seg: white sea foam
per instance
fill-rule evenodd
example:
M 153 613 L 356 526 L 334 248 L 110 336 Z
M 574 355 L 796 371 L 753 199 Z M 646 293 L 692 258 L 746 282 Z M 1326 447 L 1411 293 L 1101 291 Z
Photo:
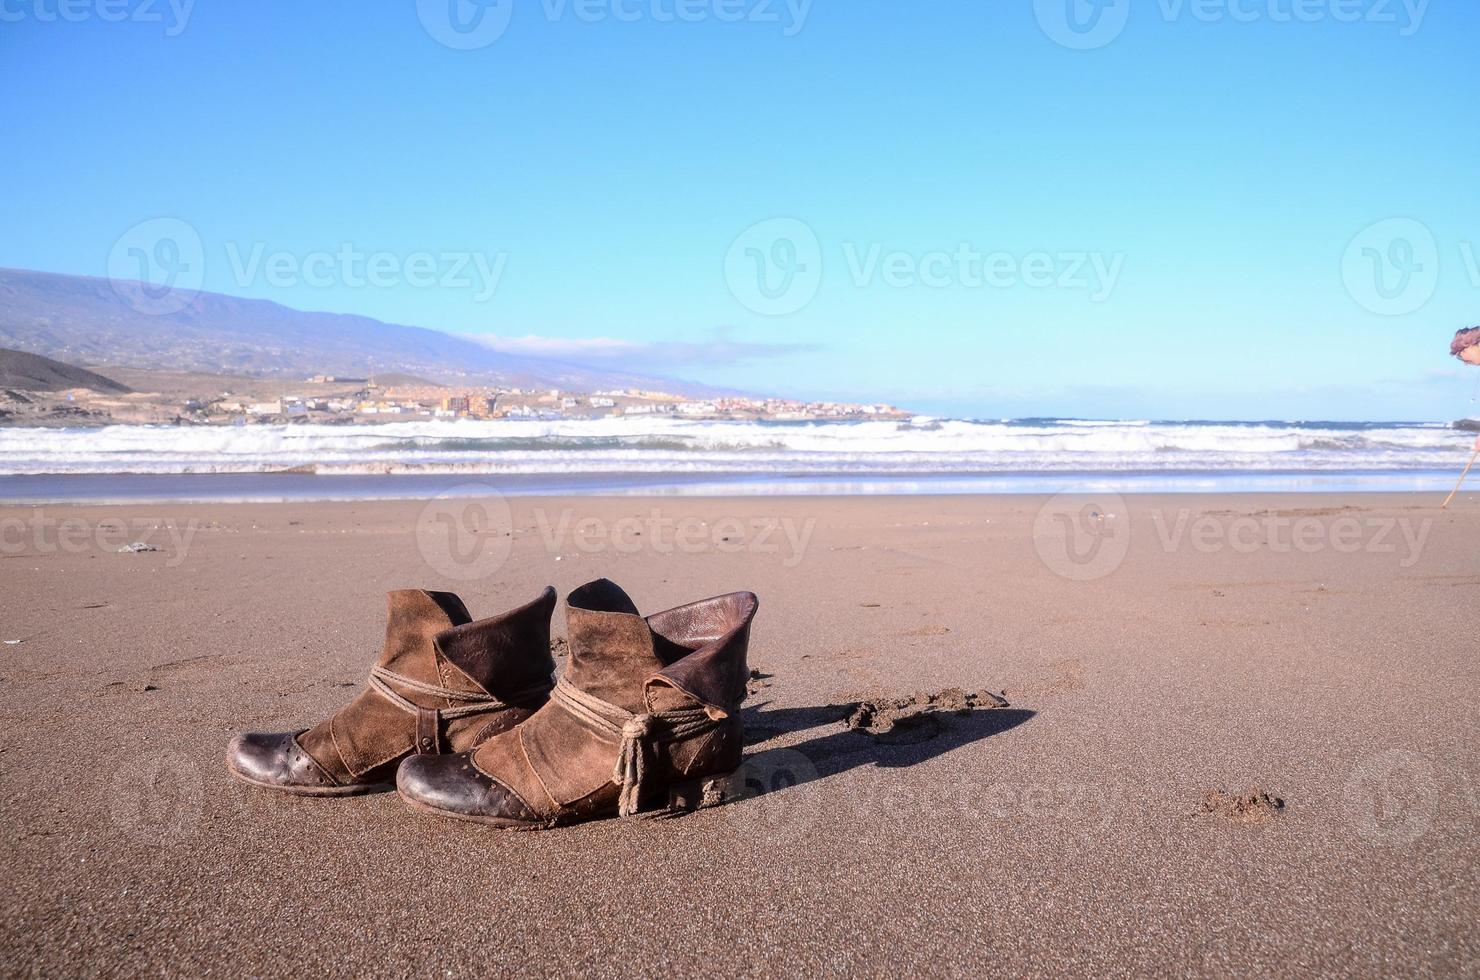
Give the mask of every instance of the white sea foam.
M 847 474 L 1085 472 L 1286 471 L 1303 472 L 1423 470 L 1450 468 L 1472 443 L 1473 437 L 1437 423 L 1354 426 L 1311 423 L 1262 424 L 1066 421 L 981 422 L 921 419 L 905 424 L 889 421 L 849 423 L 764 423 L 643 418 L 529 421 L 425 421 L 356 425 L 132 426 L 0 429 L 0 474 L 268 472 L 292 468 L 341 473 L 783 473 Z

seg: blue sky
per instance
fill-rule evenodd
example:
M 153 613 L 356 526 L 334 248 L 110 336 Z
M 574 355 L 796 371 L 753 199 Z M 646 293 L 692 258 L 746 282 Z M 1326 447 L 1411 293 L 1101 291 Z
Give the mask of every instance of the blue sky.
M 1480 7 L 1445 0 L 1099 0 L 910 3 L 854 0 L 561 0 L 196 4 L 114 0 L 2 0 L 0 4 L 0 127 L 8 136 L 9 192 L 0 198 L 0 265 L 94 275 L 118 274 L 141 254 L 188 269 L 186 286 L 490 337 L 495 345 L 769 392 L 897 402 L 935 413 L 1175 418 L 1451 418 L 1476 413 L 1477 375 L 1445 356 L 1453 330 L 1480 322 L 1480 113 L 1473 71 Z M 175 250 L 156 251 L 161 227 Z

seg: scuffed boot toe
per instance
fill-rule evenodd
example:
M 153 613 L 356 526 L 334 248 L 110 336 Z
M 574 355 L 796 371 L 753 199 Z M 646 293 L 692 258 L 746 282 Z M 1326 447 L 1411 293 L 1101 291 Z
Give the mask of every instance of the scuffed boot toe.
M 414 807 L 443 816 L 511 829 L 534 829 L 548 825 L 507 786 L 476 768 L 468 752 L 449 755 L 418 755 L 407 758 L 397 772 L 397 790 L 401 797 Z
M 300 795 L 335 796 L 367 791 L 373 787 L 363 785 L 339 786 L 298 744 L 297 733 L 245 733 L 235 736 L 227 747 L 227 767 L 236 777 L 255 786 Z

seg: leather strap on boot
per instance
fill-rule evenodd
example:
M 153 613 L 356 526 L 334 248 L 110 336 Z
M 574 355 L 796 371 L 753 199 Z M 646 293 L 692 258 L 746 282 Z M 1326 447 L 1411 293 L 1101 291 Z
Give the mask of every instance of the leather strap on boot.
M 397 673 L 380 666 L 372 668 L 369 684 L 371 689 L 385 698 L 393 705 L 417 718 L 417 753 L 440 753 L 441 721 L 501 710 L 541 700 L 550 692 L 551 682 L 545 681 L 515 693 L 508 702 L 486 693 L 453 690 L 429 684 Z M 388 681 L 418 693 L 461 703 L 448 708 L 425 708 L 406 698 L 389 686 Z
M 718 722 L 702 707 L 636 714 L 581 690 L 562 677 L 557 681 L 550 700 L 563 707 L 577 718 L 595 728 L 619 739 L 620 746 L 611 781 L 620 786 L 619 817 L 628 817 L 638 812 L 646 766 L 645 761 L 647 747 L 672 743 L 715 728 Z

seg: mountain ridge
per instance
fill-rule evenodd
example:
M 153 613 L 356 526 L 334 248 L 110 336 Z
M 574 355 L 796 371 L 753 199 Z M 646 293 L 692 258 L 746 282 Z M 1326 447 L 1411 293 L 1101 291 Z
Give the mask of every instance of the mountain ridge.
M 394 371 L 424 377 L 445 384 L 478 384 L 587 391 L 614 388 L 660 389 L 694 395 L 719 393 L 721 389 L 678 379 L 616 371 L 576 363 L 498 352 L 472 339 L 428 328 L 390 323 L 361 315 L 297 310 L 272 301 L 208 292 L 168 292 L 174 312 L 152 314 L 136 308 L 118 287 L 112 279 L 0 267 L 0 346 L 65 362 L 163 370 L 283 377 L 321 373 L 363 376 Z
M 97 373 L 47 357 L 29 352 L 0 348 L 0 388 L 11 388 L 32 391 L 51 392 L 77 388 L 83 388 L 106 394 L 124 394 L 132 391 L 127 386 Z

